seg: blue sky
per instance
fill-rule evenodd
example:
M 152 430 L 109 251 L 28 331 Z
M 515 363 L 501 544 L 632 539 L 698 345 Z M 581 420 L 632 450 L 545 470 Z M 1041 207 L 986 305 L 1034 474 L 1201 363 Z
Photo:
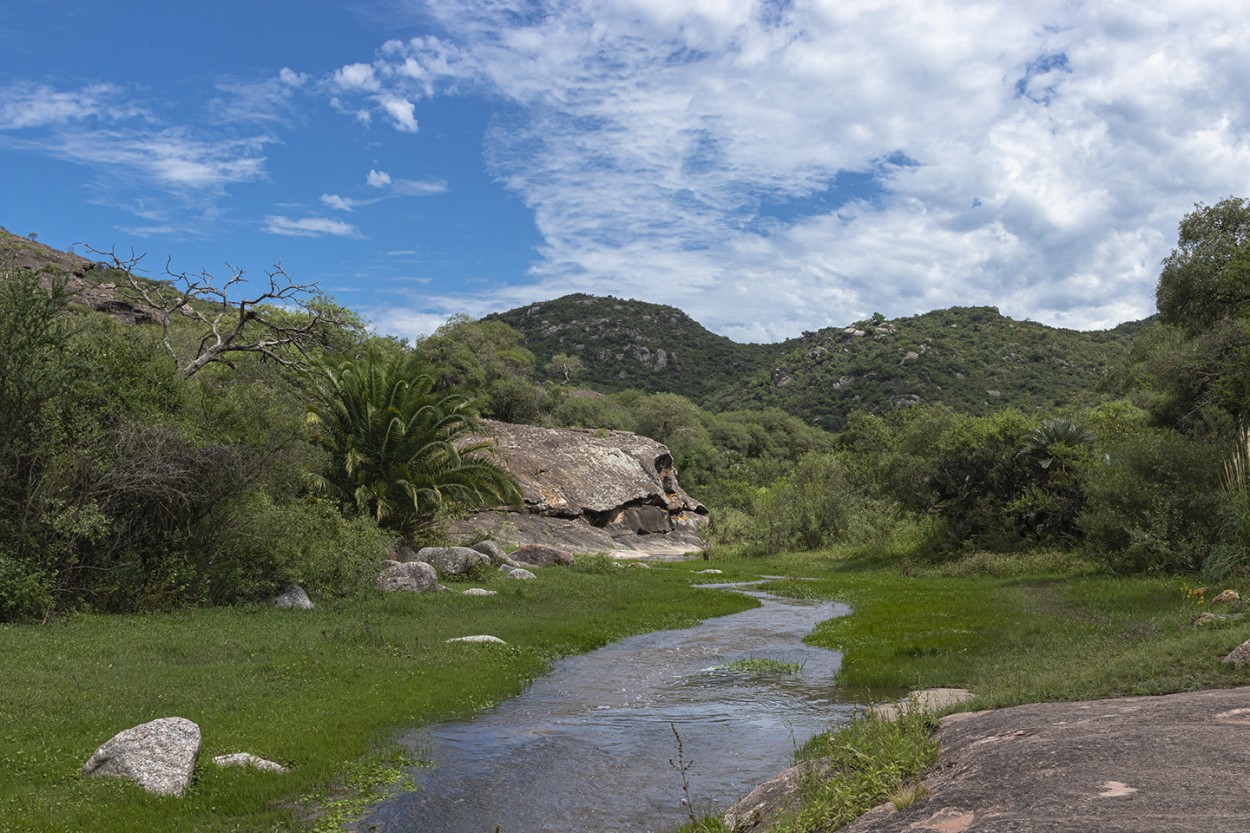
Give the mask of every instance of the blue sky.
M 1177 221 L 1196 203 L 1250 193 L 1250 1 L 1163 0 L 1148 7 L 1122 2 L 957 3 L 940 0 L 394 0 L 177 3 L 24 1 L 0 6 L 0 225 L 63 249 L 75 243 L 144 254 L 148 271 L 225 272 L 227 262 L 257 276 L 275 262 L 366 315 L 380 331 L 416 338 L 455 312 L 476 316 L 578 291 L 677 305 L 712 329 L 741 341 L 775 340 L 881 313 L 894 317 L 957 304 L 994 304 L 1008 315 L 1076 328 L 1104 327 L 1150 314 L 1159 263 L 1175 242 Z

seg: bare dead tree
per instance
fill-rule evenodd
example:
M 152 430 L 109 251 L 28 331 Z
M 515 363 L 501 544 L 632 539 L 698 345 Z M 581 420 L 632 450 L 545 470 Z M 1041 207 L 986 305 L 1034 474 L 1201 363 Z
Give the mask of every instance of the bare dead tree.
M 241 299 L 229 297 L 247 282 L 243 271 L 226 263 L 229 275 L 222 281 L 206 271 L 196 274 L 172 271 L 168 260 L 162 274 L 169 280 L 144 280 L 135 273 L 144 254 L 122 259 L 112 250 L 102 251 L 87 247 L 95 255 L 105 257 L 104 263 L 124 273 L 129 288 L 147 305 L 162 327 L 162 343 L 184 377 L 190 377 L 208 364 L 218 362 L 230 365 L 231 354 L 256 353 L 291 369 L 308 370 L 308 349 L 322 342 L 330 330 L 359 327 L 359 323 L 341 316 L 313 282 L 299 283 L 278 264 L 266 272 L 267 288 Z M 171 335 L 172 322 L 179 317 L 198 323 L 204 331 L 200 342 L 190 359 L 178 356 Z

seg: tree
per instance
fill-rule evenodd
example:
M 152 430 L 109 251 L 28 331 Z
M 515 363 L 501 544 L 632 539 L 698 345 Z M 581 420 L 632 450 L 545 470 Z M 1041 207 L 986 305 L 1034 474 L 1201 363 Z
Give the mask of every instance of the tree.
M 549 374 L 562 377 L 563 384 L 569 384 L 572 377 L 583 373 L 584 367 L 582 360 L 576 356 L 561 352 L 554 355 L 546 367 Z
M 1181 220 L 1177 246 L 1164 261 L 1157 288 L 1158 311 L 1164 327 L 1174 328 L 1173 346 L 1147 355 L 1145 364 L 1160 389 L 1159 403 L 1167 408 L 1155 416 L 1162 423 L 1188 427 L 1210 423 L 1220 408 L 1238 421 L 1250 416 L 1250 378 L 1245 369 L 1250 358 L 1250 201 L 1231 197 L 1211 206 L 1199 205 Z
M 1198 205 L 1181 220 L 1177 245 L 1163 262 L 1156 295 L 1160 318 L 1166 323 L 1181 327 L 1191 333 L 1203 330 L 1219 319 L 1230 317 L 1244 319 L 1250 311 L 1250 200 L 1230 197 L 1212 206 Z
M 320 367 L 312 379 L 314 400 L 309 407 L 309 423 L 318 439 L 334 455 L 330 470 L 314 480 L 318 490 L 373 515 L 379 525 L 412 538 L 426 532 L 441 514 L 451 511 L 514 503 L 521 498 L 515 480 L 491 455 L 491 443 L 482 434 L 467 397 L 453 391 L 437 390 L 437 381 L 428 364 L 418 355 L 408 352 L 387 356 L 374 352 L 362 357 Z
M 310 349 L 324 344 L 346 329 L 363 330 L 360 320 L 318 291 L 316 283 L 299 283 L 278 264 L 266 274 L 268 288 L 244 298 L 230 297 L 235 288 L 246 282 L 243 271 L 227 264 L 230 275 L 222 282 L 206 271 L 195 275 L 171 272 L 168 261 L 163 274 L 173 282 L 144 280 L 134 274 L 143 255 L 120 259 L 113 250 L 102 252 L 88 247 L 94 254 L 107 256 L 112 266 L 122 272 L 131 290 L 149 307 L 162 327 L 163 344 L 185 378 L 193 375 L 210 363 L 229 363 L 233 355 L 243 353 L 258 354 L 285 367 L 306 370 L 311 367 Z M 173 322 L 179 318 L 193 321 L 201 327 L 199 343 L 190 356 L 180 356 L 172 334 Z

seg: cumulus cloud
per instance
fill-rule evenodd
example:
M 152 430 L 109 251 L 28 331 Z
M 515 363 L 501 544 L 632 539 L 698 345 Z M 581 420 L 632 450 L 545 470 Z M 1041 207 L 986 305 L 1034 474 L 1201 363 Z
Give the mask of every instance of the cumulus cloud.
M 360 232 L 356 227 L 348 223 L 330 218 L 315 217 L 292 218 L 281 215 L 271 215 L 266 218 L 265 230 L 269 233 L 279 235 L 301 237 L 320 237 L 325 236 L 348 237 L 361 237 Z
M 371 187 L 382 188 L 390 185 L 392 181 L 390 175 L 386 172 L 371 169 L 368 173 L 366 179 L 367 184 Z
M 502 289 L 495 302 L 546 297 L 576 289 L 678 304 L 712 327 L 740 338 L 779 339 L 806 327 L 843 323 L 878 310 L 894 316 L 952 304 L 996 304 L 1007 314 L 1076 327 L 1107 326 L 1151 313 L 1154 278 L 1180 218 L 1196 202 L 1250 191 L 1250 17 L 1236 4 L 1164 0 L 1148 9 L 1105 3 L 962 4 L 947 0 L 883 0 L 870 6 L 823 0 L 795 3 L 742 0 L 571 0 L 565 3 L 442 1 L 422 4 L 444 37 L 387 42 L 357 75 L 378 85 L 358 88 L 363 95 L 417 102 L 432 95 L 473 91 L 508 103 L 487 139 L 486 154 L 494 172 L 531 207 L 544 242 L 528 287 Z

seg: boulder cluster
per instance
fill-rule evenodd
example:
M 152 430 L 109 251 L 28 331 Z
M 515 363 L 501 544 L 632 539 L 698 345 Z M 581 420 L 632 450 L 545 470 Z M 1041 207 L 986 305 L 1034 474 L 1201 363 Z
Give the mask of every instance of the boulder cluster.
M 106 775 L 131 779 L 148 793 L 180 797 L 184 795 L 194 776 L 201 748 L 201 731 L 196 723 L 181 717 L 168 717 L 158 719 L 121 731 L 97 749 L 81 770 L 84 775 Z M 213 763 L 218 766 L 246 766 L 265 772 L 286 773 L 286 766 L 246 752 L 214 756 Z

